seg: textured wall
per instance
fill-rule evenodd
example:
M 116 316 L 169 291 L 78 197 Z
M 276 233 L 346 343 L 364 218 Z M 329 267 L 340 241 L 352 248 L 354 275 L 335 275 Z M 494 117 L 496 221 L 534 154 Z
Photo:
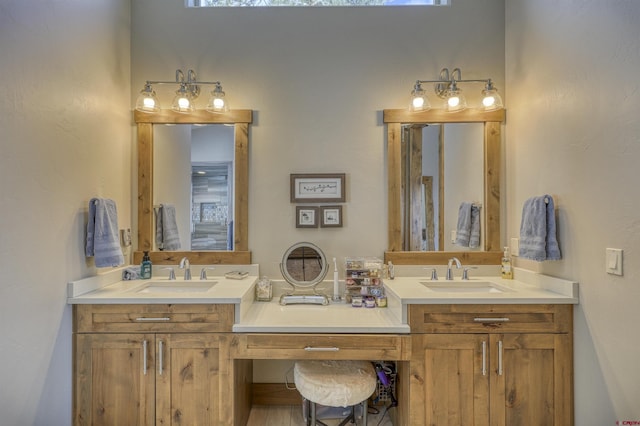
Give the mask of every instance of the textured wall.
M 0 191 L 0 345 L 0 412 L 2 425 L 67 425 L 71 423 L 71 309 L 66 304 L 66 282 L 96 273 L 92 261 L 85 262 L 83 246 L 88 200 L 94 196 L 110 197 L 117 202 L 121 227 L 130 227 L 131 193 L 130 37 L 130 8 L 127 0 L 65 1 L 41 0 L 2 0 L 0 4 Z
M 349 255 L 382 255 L 387 244 L 386 213 L 385 129 L 381 121 L 381 109 L 406 107 L 414 80 L 435 78 L 442 67 L 461 67 L 465 78 L 493 77 L 500 89 L 504 90 L 504 0 L 457 0 L 452 7 L 428 8 L 301 8 L 185 10 L 178 0 L 136 0 L 132 9 L 132 93 L 138 93 L 146 79 L 172 79 L 176 68 L 193 68 L 202 80 L 221 80 L 232 108 L 249 108 L 255 111 L 255 122 L 251 130 L 249 194 L 249 247 L 262 272 L 273 277 L 280 277 L 278 265 L 285 250 L 294 242 L 309 241 L 318 244 L 328 257 L 342 258 Z M 289 202 L 289 173 L 347 172 L 347 201 L 344 206 L 344 228 L 295 229 L 295 206 Z M 482 86 L 470 90 L 479 93 Z M 171 98 L 165 93 L 165 103 Z
M 316 8 L 184 10 L 179 2 L 170 0 L 135 0 L 132 9 L 132 91 L 135 96 L 147 79 L 172 79 L 176 68 L 193 68 L 202 80 L 221 80 L 232 108 L 248 108 L 255 111 L 250 144 L 249 245 L 253 261 L 260 264 L 261 273 L 280 279 L 279 264 L 283 254 L 292 243 L 307 241 L 317 244 L 329 258 L 359 255 L 382 256 L 387 244 L 385 131 L 381 111 L 386 108 L 403 108 L 407 106 L 415 79 L 435 79 L 442 67 L 461 67 L 464 78 L 494 78 L 500 90 L 504 90 L 504 0 L 456 0 L 451 8 Z M 347 199 L 343 209 L 343 228 L 295 229 L 295 206 L 289 202 L 289 173 L 347 172 Z M 282 382 L 289 363 L 270 362 L 256 367 L 256 380 Z M 157 93 L 166 103 L 171 101 L 170 94 Z M 481 86 L 469 91 L 480 93 Z
M 640 295 L 638 255 L 640 251 L 640 200 L 638 186 L 638 160 L 640 156 L 640 104 L 638 74 L 640 67 L 640 3 L 632 0 L 596 1 L 508 0 L 506 10 L 506 72 L 509 91 L 507 137 L 507 183 L 508 237 L 518 236 L 522 204 L 529 196 L 549 193 L 555 197 L 559 213 L 559 241 L 564 257 L 563 261 L 524 265 L 550 274 L 580 281 L 580 302 L 575 315 L 575 371 L 576 425 L 614 425 L 616 421 L 640 421 L 640 368 L 640 330 L 637 326 Z M 605 247 L 624 248 L 624 277 L 605 274 Z

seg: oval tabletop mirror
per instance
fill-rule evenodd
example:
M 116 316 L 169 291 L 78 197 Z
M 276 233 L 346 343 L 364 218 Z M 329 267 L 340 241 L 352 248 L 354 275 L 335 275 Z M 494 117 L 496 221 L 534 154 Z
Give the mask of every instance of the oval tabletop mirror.
M 327 305 L 329 302 L 328 296 L 316 292 L 316 286 L 325 278 L 329 267 L 324 254 L 321 249 L 311 243 L 301 242 L 293 245 L 285 251 L 280 268 L 284 279 L 293 287 L 293 291 L 282 295 L 280 299 L 280 305 L 295 304 L 318 304 Z

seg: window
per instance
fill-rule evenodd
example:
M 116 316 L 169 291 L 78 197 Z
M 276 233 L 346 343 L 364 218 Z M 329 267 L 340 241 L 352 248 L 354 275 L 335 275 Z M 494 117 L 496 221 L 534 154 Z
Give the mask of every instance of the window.
M 186 7 L 278 7 L 282 6 L 291 7 L 302 7 L 353 6 L 404 6 L 419 5 L 442 6 L 447 6 L 451 4 L 451 0 L 186 0 Z

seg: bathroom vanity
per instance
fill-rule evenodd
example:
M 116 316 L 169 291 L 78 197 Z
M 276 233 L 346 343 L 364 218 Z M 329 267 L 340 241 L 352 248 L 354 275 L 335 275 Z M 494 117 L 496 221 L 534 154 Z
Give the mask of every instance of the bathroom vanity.
M 431 282 L 420 277 L 403 277 L 385 282 L 389 304 L 388 308 L 352 308 L 346 304 L 281 306 L 278 302 L 254 302 L 254 287 L 258 277 L 257 266 L 251 266 L 250 276 L 243 280 L 227 280 L 222 276 L 210 277 L 216 284 L 204 292 L 141 293 L 146 281 L 119 282 L 103 275 L 69 284 L 69 303 L 74 304 L 74 424 L 199 424 L 245 425 L 252 405 L 253 359 L 349 359 L 398 361 L 396 425 L 442 424 L 507 425 L 530 424 L 573 425 L 572 382 L 572 305 L 578 302 L 577 284 L 516 269 L 517 281 L 492 277 L 476 278 L 468 282 Z

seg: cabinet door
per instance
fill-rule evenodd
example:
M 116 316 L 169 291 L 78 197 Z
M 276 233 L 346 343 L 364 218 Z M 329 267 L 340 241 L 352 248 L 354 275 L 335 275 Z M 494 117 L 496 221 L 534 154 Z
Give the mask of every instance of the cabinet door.
M 501 334 L 491 336 L 492 355 L 491 360 L 491 426 L 564 426 L 573 424 L 572 373 L 572 346 L 571 337 L 566 334 Z
M 168 425 L 216 425 L 220 423 L 221 399 L 221 359 L 220 352 L 222 335 L 211 333 L 201 333 L 197 334 L 156 334 L 157 364 L 156 368 L 157 424 Z
M 153 348 L 154 344 L 154 336 L 141 334 L 75 334 L 75 367 L 74 425 L 154 425 L 155 395 L 154 389 L 155 377 Z
M 434 335 L 412 335 L 411 381 L 410 386 L 410 424 L 415 425 L 481 426 L 488 425 L 489 419 L 489 335 L 442 334 Z

